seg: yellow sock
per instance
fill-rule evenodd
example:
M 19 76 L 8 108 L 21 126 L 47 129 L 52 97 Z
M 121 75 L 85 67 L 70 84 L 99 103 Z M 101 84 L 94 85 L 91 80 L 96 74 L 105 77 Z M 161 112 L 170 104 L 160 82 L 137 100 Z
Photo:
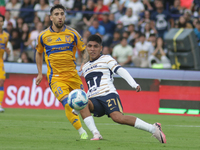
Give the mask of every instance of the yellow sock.
M 4 95 L 4 90 L 2 90 L 1 89 L 3 89 L 3 87 L 1 88 L 0 86 L 0 104 L 1 105 L 2 104 Z
M 71 123 L 77 131 L 79 129 L 82 127 L 81 122 L 79 116 L 74 115 L 72 112 L 73 109 L 68 105 L 70 104 L 66 104 L 65 107 L 65 112 L 66 116 Z

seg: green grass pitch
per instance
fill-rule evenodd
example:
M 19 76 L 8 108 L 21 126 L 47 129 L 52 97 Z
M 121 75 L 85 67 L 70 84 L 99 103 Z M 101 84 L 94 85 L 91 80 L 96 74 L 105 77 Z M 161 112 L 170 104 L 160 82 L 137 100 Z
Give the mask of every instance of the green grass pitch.
M 52 110 L 30 109 L 15 109 L 7 108 L 4 113 L 0 113 L 0 150 L 200 150 L 200 118 L 198 117 L 179 116 L 161 115 L 128 114 L 130 115 L 134 115 L 150 123 L 159 122 L 162 124 L 162 128 L 167 138 L 167 144 L 160 144 L 150 133 L 136 129 L 132 127 L 114 123 L 111 119 L 106 116 L 99 118 L 95 118 L 96 125 L 100 131 L 104 139 L 99 141 L 81 140 L 78 133 L 68 121 L 64 114 L 64 110 Z M 89 135 L 89 138 L 93 138 L 91 133 L 82 121 L 83 126 L 87 131 Z

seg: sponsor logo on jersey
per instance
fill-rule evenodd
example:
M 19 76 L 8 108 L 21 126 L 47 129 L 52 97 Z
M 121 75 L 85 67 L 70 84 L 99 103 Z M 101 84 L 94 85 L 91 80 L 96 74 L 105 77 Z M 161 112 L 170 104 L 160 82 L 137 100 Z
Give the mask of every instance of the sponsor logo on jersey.
M 60 36 L 56 41 L 56 42 L 61 41 L 62 41 L 60 38 Z
M 51 42 L 52 40 L 52 38 L 51 37 L 47 37 L 47 42 Z
M 65 36 L 65 39 L 67 43 L 71 43 L 71 36 L 67 36 L 69 35 Z
M 86 69 L 85 73 L 86 72 L 97 67 L 97 65 L 95 65 L 87 69 Z

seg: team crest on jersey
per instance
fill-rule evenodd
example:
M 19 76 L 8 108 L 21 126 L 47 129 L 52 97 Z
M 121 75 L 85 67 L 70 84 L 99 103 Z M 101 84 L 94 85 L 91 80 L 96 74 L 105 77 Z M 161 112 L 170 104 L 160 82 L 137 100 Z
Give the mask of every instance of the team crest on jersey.
M 65 39 L 67 43 L 71 43 L 71 36 L 67 36 L 69 35 L 65 36 Z
M 52 38 L 51 37 L 47 37 L 47 42 L 51 42 L 52 40 Z

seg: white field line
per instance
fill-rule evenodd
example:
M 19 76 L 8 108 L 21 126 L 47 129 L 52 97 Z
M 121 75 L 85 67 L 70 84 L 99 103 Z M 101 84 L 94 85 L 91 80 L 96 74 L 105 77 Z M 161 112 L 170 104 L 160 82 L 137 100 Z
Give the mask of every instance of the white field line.
M 48 121 L 32 121 L 28 120 L 28 121 L 23 120 L 23 121 L 22 120 L 18 120 L 19 123 L 19 121 L 25 122 L 30 122 L 28 123 L 34 122 L 35 123 L 39 122 L 48 123 L 61 124 L 65 124 L 70 122 L 62 122 Z M 200 128 L 200 124 L 199 126 L 197 125 L 168 125 L 162 124 L 162 126 L 177 127 L 181 127 L 192 128 L 193 127 Z M 94 123 L 97 125 L 110 126 L 119 125 L 121 124 L 113 123 Z M 6 120 L 4 121 L 8 121 L 12 122 L 14 120 Z

